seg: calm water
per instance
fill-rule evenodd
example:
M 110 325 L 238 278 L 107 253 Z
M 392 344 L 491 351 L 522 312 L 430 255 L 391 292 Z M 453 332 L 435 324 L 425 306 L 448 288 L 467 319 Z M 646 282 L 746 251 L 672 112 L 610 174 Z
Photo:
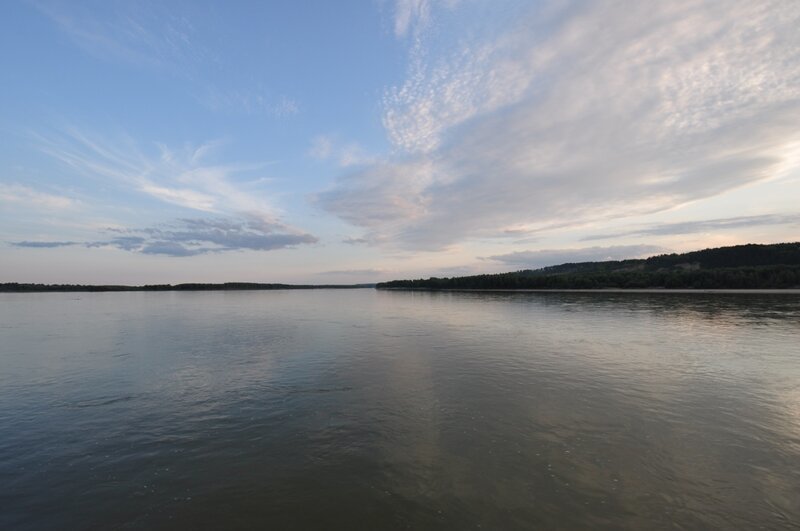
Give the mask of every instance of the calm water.
M 0 294 L 0 529 L 219 529 L 226 528 L 325 529 L 738 528 L 796 528 L 800 523 L 800 295 L 505 293 L 506 294 L 349 291 L 56 294 Z

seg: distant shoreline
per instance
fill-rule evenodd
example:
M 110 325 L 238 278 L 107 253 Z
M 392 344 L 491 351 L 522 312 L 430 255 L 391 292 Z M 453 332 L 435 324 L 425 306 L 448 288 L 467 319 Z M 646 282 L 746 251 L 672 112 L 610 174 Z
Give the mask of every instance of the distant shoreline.
M 193 285 L 182 284 L 171 286 L 132 286 L 76 285 L 50 285 L 0 284 L 0 293 L 99 293 L 122 292 L 191 292 L 214 291 L 259 291 L 349 289 L 375 289 L 379 291 L 422 292 L 467 293 L 576 293 L 597 294 L 601 293 L 664 294 L 765 294 L 800 295 L 800 288 L 742 288 L 738 289 L 722 288 L 718 289 L 698 288 L 588 288 L 579 289 L 559 288 L 546 289 L 458 288 L 426 288 L 380 287 L 370 284 L 348 285 L 258 285 L 258 287 L 227 287 L 223 284 Z
M 789 294 L 800 295 L 800 288 L 753 288 L 731 289 L 722 288 L 718 289 L 692 288 L 603 288 L 581 289 L 556 288 L 550 289 L 495 289 L 491 288 L 481 289 L 457 288 L 447 289 L 425 288 L 412 288 L 378 287 L 377 290 L 382 291 L 442 292 L 458 292 L 507 293 L 637 293 L 646 294 L 650 293 L 659 294 L 663 293 L 670 294 L 700 294 L 705 293 L 728 294 Z
M 330 289 L 359 289 L 374 288 L 376 284 L 324 285 L 301 285 L 266 283 L 224 283 L 218 284 L 188 283 L 172 285 L 168 284 L 135 286 L 119 285 L 93 285 L 59 284 L 2 283 L 0 287 L 0 293 L 33 293 L 56 292 L 154 292 L 177 291 L 248 291 L 297 290 Z

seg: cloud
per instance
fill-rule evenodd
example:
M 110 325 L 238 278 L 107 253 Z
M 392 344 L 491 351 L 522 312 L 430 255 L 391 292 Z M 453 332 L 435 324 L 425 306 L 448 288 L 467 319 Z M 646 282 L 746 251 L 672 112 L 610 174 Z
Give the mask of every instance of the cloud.
M 396 0 L 395 7 L 394 28 L 394 32 L 397 37 L 402 37 L 406 35 L 412 27 L 425 27 L 429 21 L 431 8 L 429 0 Z
M 191 249 L 180 243 L 167 241 L 155 241 L 140 248 L 139 251 L 144 254 L 161 255 L 167 255 L 173 257 L 181 257 L 192 256 L 209 252 L 207 249 Z
M 140 144 L 127 137 L 103 138 L 73 128 L 56 135 L 36 137 L 43 151 L 84 175 L 96 179 L 111 180 L 121 186 L 131 187 L 140 193 L 162 202 L 193 210 L 216 214 L 245 212 L 276 222 L 277 211 L 263 195 L 254 194 L 241 183 L 241 174 L 259 169 L 261 165 L 247 165 L 215 164 L 209 161 L 223 143 L 219 141 L 211 141 L 195 146 L 187 145 L 177 150 L 162 144 L 154 144 L 149 152 L 144 151 Z
M 64 241 L 21 241 L 17 242 L 10 242 L 10 244 L 16 247 L 27 248 L 54 248 L 78 245 L 80 245 L 80 242 Z
M 395 0 L 394 5 L 394 33 L 397 38 L 402 38 L 410 34 L 416 39 L 419 39 L 422 33 L 429 29 L 435 16 L 434 12 L 443 8 L 447 10 L 452 10 L 461 3 L 461 0 Z
M 333 155 L 334 149 L 334 142 L 333 138 L 327 135 L 318 135 L 312 139 L 311 145 L 308 151 L 308 155 L 316 159 L 323 160 L 327 159 Z
M 452 277 L 455 276 L 467 276 L 486 273 L 485 268 L 479 267 L 475 265 L 468 266 L 453 266 L 437 269 L 436 276 Z
M 12 246 L 32 248 L 53 248 L 80 245 L 90 248 L 110 247 L 126 251 L 150 255 L 165 255 L 175 257 L 182 257 L 241 250 L 264 251 L 296 247 L 297 245 L 317 243 L 318 239 L 310 234 L 300 232 L 281 224 L 267 221 L 254 216 L 241 218 L 181 219 L 167 225 L 138 229 L 115 229 L 107 231 L 118 235 L 109 239 L 86 242 L 64 241 L 66 242 L 30 241 L 12 242 Z
M 109 246 L 128 251 L 137 251 L 143 248 L 147 241 L 144 237 L 138 236 L 119 236 L 106 241 L 89 242 L 85 244 L 88 247 L 104 247 Z
M 428 201 L 424 194 L 426 188 L 432 181 L 433 166 L 423 161 L 418 163 L 396 164 L 377 164 L 360 171 L 346 175 L 339 180 L 336 187 L 317 196 L 317 201 L 326 209 L 337 214 L 341 218 L 355 225 L 372 229 L 366 240 L 373 242 L 382 240 L 386 231 L 393 225 L 400 226 L 413 226 L 414 221 L 425 216 L 427 212 Z
M 140 67 L 159 70 L 171 76 L 179 77 L 195 87 L 191 92 L 199 102 L 211 110 L 269 116 L 280 119 L 300 113 L 300 105 L 296 100 L 285 95 L 272 95 L 260 85 L 247 81 L 252 86 L 231 88 L 230 79 L 220 79 L 231 75 L 219 75 L 220 68 L 231 61 L 219 55 L 221 50 L 208 48 L 204 43 L 207 36 L 199 33 L 197 28 L 203 26 L 202 15 L 209 16 L 203 6 L 190 3 L 182 5 L 146 0 L 134 2 L 97 2 L 81 3 L 46 0 L 32 0 L 32 4 L 85 52 L 99 59 L 120 61 Z
M 46 193 L 39 191 L 27 186 L 16 184 L 6 184 L 0 183 L 0 203 L 11 203 L 18 204 L 24 207 L 32 208 L 40 208 L 50 210 L 55 209 L 59 210 L 75 208 L 79 203 L 74 199 L 68 197 Z
M 572 249 L 561 249 L 526 251 L 522 251 L 488 257 L 488 259 L 515 267 L 536 269 L 548 266 L 570 263 L 616 260 L 645 257 L 668 252 L 665 248 L 647 245 L 625 245 L 627 246 L 595 247 Z
M 299 232 L 278 223 L 271 222 L 255 217 L 248 217 L 243 219 L 225 218 L 203 219 L 181 219 L 169 225 L 140 229 L 131 229 L 128 236 L 118 236 L 106 241 L 92 242 L 88 245 L 93 247 L 106 246 L 146 254 L 159 254 L 177 257 L 242 250 L 265 251 L 294 247 L 298 245 L 315 243 L 319 240 L 310 234 Z
M 273 250 L 318 242 L 316 237 L 281 221 L 278 212 L 263 195 L 254 193 L 251 185 L 264 179 L 243 180 L 240 175 L 260 169 L 260 165 L 215 164 L 208 161 L 223 144 L 219 141 L 173 149 L 161 144 L 155 144 L 156 152 L 146 152 L 131 138 L 99 138 L 71 128 L 61 134 L 48 137 L 38 136 L 42 150 L 87 177 L 113 183 L 123 188 L 130 188 L 157 201 L 214 216 L 201 218 L 187 217 L 168 225 L 138 229 L 116 229 L 114 238 L 82 243 L 88 247 L 111 247 L 139 253 L 184 256 L 239 250 Z
M 800 145 L 800 55 L 800 3 L 783 0 L 717 2 L 710 0 L 651 3 L 565 2 L 536 5 L 509 30 L 477 41 L 464 36 L 461 46 L 438 57 L 433 50 L 411 57 L 416 64 L 405 83 L 388 90 L 384 102 L 384 127 L 396 151 L 371 165 L 343 174 L 332 188 L 316 197 L 321 207 L 356 226 L 366 228 L 369 241 L 412 249 L 440 249 L 462 241 L 494 235 L 510 227 L 525 226 L 533 233 L 552 227 L 652 213 L 785 174 Z M 409 20 L 423 18 L 424 7 L 402 3 Z M 404 21 L 395 27 L 407 32 Z
M 284 95 L 276 97 L 271 95 L 265 90 L 261 88 L 246 89 L 248 88 L 224 89 L 208 84 L 197 96 L 197 100 L 208 109 L 217 112 L 223 111 L 251 115 L 264 115 L 276 118 L 287 118 L 300 113 L 300 105 L 297 100 Z
M 283 117 L 295 115 L 299 113 L 300 109 L 299 105 L 296 100 L 282 95 L 276 102 L 268 106 L 267 107 L 268 112 L 274 116 L 279 117 Z
M 373 276 L 382 275 L 388 272 L 382 269 L 350 269 L 348 270 L 339 270 L 327 271 L 318 273 L 319 275 L 346 276 Z
M 351 245 L 365 244 L 369 243 L 369 240 L 365 239 L 366 238 L 354 237 L 349 237 L 342 240 L 342 244 L 343 243 Z
M 333 160 L 341 167 L 360 166 L 373 163 L 376 159 L 369 155 L 363 147 L 358 142 L 351 142 L 345 143 L 339 142 L 333 135 L 318 135 L 312 139 L 311 145 L 306 154 L 318 160 Z
M 161 2 L 123 2 L 80 4 L 38 0 L 31 2 L 39 11 L 53 22 L 86 52 L 103 59 L 117 59 L 137 65 L 153 66 L 184 70 L 205 58 L 208 53 L 195 38 L 195 31 L 191 21 L 184 16 L 175 13 Z
M 670 223 L 665 223 L 622 232 L 590 235 L 581 239 L 586 241 L 617 238 L 629 236 L 658 236 L 696 233 L 735 229 L 748 227 L 774 225 L 800 225 L 800 214 L 770 214 L 768 215 L 748 216 Z

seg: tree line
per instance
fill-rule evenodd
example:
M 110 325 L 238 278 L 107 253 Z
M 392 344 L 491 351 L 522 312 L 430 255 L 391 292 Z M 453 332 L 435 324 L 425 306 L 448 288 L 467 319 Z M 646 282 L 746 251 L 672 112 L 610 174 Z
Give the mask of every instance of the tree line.
M 335 289 L 368 288 L 374 287 L 374 284 L 341 285 L 298 285 L 266 283 L 229 282 L 231 283 L 187 283 L 174 285 L 166 284 L 134 286 L 114 285 L 48 284 L 22 283 L 0 283 L 0 292 L 107 292 L 130 291 L 209 291 L 232 290 L 273 290 L 296 289 Z
M 378 284 L 376 288 L 415 289 L 591 289 L 614 288 L 771 289 L 800 288 L 800 242 L 765 245 L 752 244 L 703 250 L 680 254 L 666 254 L 643 259 L 565 264 L 538 269 L 496 274 L 487 274 L 461 277 L 396 280 Z

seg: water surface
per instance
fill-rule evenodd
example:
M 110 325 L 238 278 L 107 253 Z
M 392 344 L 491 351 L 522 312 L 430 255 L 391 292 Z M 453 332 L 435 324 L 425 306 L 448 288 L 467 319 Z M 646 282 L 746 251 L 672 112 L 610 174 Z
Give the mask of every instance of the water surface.
M 168 529 L 173 528 L 376 529 L 687 528 L 790 529 L 800 525 L 800 296 L 783 294 L 575 293 L 444 293 L 318 290 L 314 291 L 74 293 L 0 294 L 0 529 Z

